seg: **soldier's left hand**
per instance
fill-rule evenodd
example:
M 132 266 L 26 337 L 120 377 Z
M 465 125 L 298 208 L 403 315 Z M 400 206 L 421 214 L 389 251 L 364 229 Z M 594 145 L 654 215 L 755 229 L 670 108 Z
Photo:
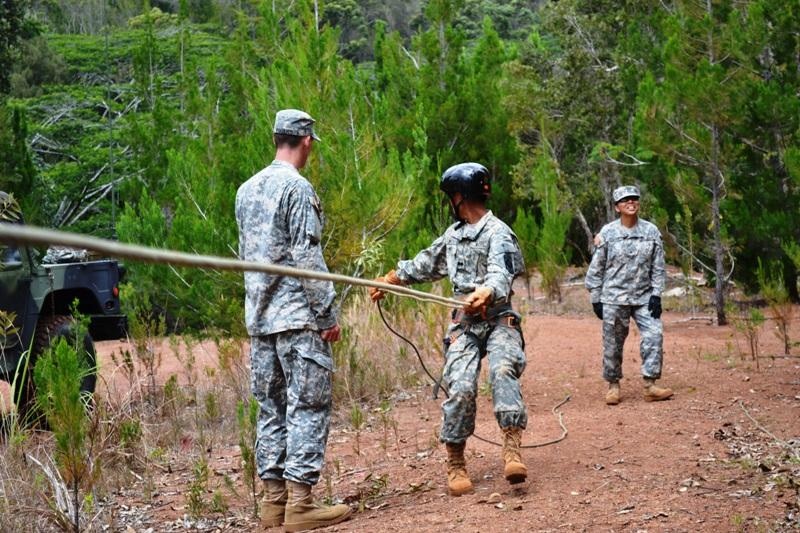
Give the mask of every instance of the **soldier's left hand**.
M 404 284 L 396 274 L 396 271 L 393 269 L 384 276 L 377 277 L 374 281 L 402 286 Z M 380 289 L 373 287 L 369 287 L 368 290 L 370 298 L 374 302 L 378 302 L 385 296 L 385 292 Z
M 491 302 L 493 294 L 493 289 L 490 287 L 481 286 L 476 288 L 473 292 L 469 294 L 464 302 L 463 309 L 469 314 L 483 313 Z
M 335 342 L 339 340 L 341 332 L 339 325 L 336 324 L 330 328 L 321 331 L 320 335 L 322 339 L 328 342 Z
M 648 306 L 648 310 L 650 311 L 651 316 L 655 319 L 659 319 L 662 313 L 661 298 L 658 296 L 652 295 L 649 300 Z

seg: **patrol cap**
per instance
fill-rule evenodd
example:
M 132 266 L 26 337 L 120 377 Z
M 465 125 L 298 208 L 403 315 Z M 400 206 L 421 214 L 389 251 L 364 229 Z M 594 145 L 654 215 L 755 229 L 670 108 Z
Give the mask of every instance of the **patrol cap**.
M 613 200 L 615 204 L 624 198 L 633 197 L 639 198 L 640 194 L 639 187 L 628 185 L 616 188 L 613 192 Z
M 273 132 L 279 134 L 298 136 L 302 137 L 306 136 L 310 136 L 317 141 L 321 140 L 315 133 L 313 129 L 313 125 L 315 121 L 309 114 L 303 111 L 295 109 L 285 109 L 277 112 L 276 114 Z

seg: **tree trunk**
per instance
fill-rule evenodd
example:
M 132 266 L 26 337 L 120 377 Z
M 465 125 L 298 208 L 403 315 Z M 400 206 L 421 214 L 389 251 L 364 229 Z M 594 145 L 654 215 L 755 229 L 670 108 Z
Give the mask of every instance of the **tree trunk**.
M 728 324 L 725 312 L 725 299 L 724 292 L 726 283 L 723 260 L 724 256 L 724 246 L 722 240 L 720 205 L 722 190 L 722 176 L 719 166 L 719 129 L 717 124 L 711 125 L 712 141 L 711 181 L 712 199 L 712 216 L 715 265 L 715 303 L 718 325 L 722 326 Z
M 714 121 L 711 125 L 711 168 L 712 216 L 716 280 L 715 287 L 715 304 L 717 316 L 717 325 L 722 326 L 728 324 L 725 312 L 725 302 L 724 291 L 726 283 L 723 260 L 724 246 L 722 240 L 720 205 L 723 185 L 723 177 L 720 167 L 720 133 L 718 124 Z M 709 28 L 708 35 L 708 52 L 710 65 L 716 64 L 716 59 L 713 32 Z M 713 5 L 711 0 L 706 0 L 706 9 L 709 20 L 713 20 L 712 13 Z
M 791 302 L 796 304 L 800 302 L 800 294 L 798 291 L 798 270 L 791 261 L 783 260 L 783 270 L 784 284 Z
M 586 219 L 576 201 L 572 203 L 574 204 L 572 207 L 587 238 L 587 248 L 589 256 L 593 255 L 594 249 L 594 235 L 591 230 Z
M 75 479 L 72 484 L 73 502 L 74 509 L 73 524 L 73 531 L 76 533 L 80 533 L 80 496 L 79 483 L 77 479 Z
M 600 183 L 605 201 L 606 222 L 613 221 L 616 217 L 616 213 L 614 208 L 613 193 L 614 188 L 619 186 L 618 177 L 615 181 L 615 177 L 606 172 L 602 172 L 600 175 Z

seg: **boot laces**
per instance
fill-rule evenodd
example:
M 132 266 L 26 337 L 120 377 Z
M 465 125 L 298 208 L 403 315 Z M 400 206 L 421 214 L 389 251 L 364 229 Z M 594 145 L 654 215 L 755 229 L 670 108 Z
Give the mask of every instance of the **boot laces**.
M 505 436 L 503 449 L 504 453 L 504 460 L 507 462 L 513 461 L 520 462 L 521 460 L 520 456 L 521 436 L 519 432 L 511 430 L 505 430 L 504 433 Z

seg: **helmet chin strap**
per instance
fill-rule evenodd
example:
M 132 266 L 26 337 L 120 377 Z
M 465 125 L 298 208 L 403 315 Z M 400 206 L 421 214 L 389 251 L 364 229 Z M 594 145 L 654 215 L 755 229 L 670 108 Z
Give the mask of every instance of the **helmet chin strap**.
M 460 222 L 462 223 L 467 222 L 459 216 L 459 208 L 462 204 L 464 200 L 463 198 L 457 203 L 459 204 L 454 204 L 451 196 L 450 199 L 451 215 L 455 222 Z

